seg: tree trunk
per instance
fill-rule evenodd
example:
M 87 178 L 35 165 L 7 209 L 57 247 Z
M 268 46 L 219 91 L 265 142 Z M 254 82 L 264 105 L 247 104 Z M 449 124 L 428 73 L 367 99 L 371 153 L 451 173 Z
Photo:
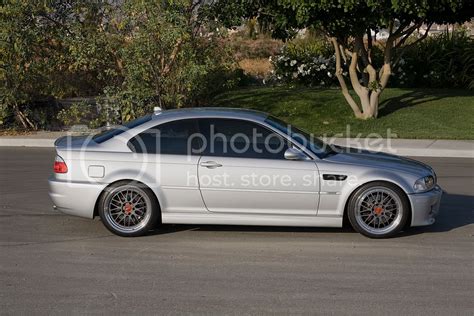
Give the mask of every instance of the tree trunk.
M 378 114 L 379 98 L 381 93 L 387 85 L 391 73 L 390 56 L 392 42 L 387 42 L 388 48 L 386 52 L 384 65 L 378 75 L 376 69 L 372 66 L 370 57 L 363 46 L 362 38 L 356 39 L 356 44 L 353 52 L 346 49 L 342 52 L 341 45 L 335 37 L 330 38 L 335 51 L 336 63 L 336 71 L 335 75 L 340 85 L 343 96 L 353 111 L 356 118 L 362 119 L 377 118 Z M 349 74 L 349 79 L 352 86 L 359 99 L 359 105 L 350 94 L 344 77 L 342 67 L 342 56 L 346 53 L 350 57 Z M 363 85 L 358 81 L 365 78 Z M 362 73 L 363 77 L 359 76 L 358 72 Z
M 359 108 L 357 104 L 350 94 L 343 76 L 341 54 L 338 42 L 337 42 L 336 38 L 330 38 L 335 50 L 336 60 L 336 71 L 335 75 L 339 82 L 343 95 L 348 103 L 352 109 L 354 113 L 357 118 L 362 118 L 362 113 Z

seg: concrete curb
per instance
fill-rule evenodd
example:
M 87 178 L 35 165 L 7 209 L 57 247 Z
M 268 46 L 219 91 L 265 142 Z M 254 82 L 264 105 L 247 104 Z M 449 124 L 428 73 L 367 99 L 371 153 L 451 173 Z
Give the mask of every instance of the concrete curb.
M 16 138 L 10 137 L 0 137 L 0 146 L 9 147 L 54 147 L 54 145 L 55 139 L 42 139 L 26 138 L 14 137 Z
M 324 138 L 323 140 L 329 143 L 343 146 L 382 152 L 404 156 L 423 157 L 442 157 L 465 158 L 474 158 L 474 141 L 468 140 L 429 140 L 407 139 L 359 138 Z M 59 137 L 66 134 L 59 132 L 46 133 L 35 134 L 30 136 L 6 136 L 0 137 L 0 146 L 17 147 L 54 147 L 54 141 Z

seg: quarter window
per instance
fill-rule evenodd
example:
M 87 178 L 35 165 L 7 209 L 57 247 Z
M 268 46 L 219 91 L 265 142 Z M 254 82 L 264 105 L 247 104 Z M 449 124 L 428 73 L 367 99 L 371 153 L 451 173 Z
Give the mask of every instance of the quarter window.
M 197 127 L 196 120 L 188 119 L 169 122 L 158 125 L 139 134 L 129 141 L 129 146 L 132 151 L 139 153 L 162 154 L 184 155 L 191 154 L 196 154 L 201 146 L 199 137 L 191 137 L 196 135 L 197 131 Z

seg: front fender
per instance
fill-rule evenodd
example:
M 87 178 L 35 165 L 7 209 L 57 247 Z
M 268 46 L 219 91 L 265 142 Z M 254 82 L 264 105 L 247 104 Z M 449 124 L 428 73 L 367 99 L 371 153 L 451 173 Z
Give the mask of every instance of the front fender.
M 397 173 L 386 170 L 366 170 L 366 171 L 357 175 L 352 175 L 347 178 L 347 182 L 338 193 L 339 197 L 334 196 L 338 201 L 336 208 L 336 215 L 343 216 L 348 201 L 353 192 L 362 186 L 370 182 L 381 181 L 387 182 L 395 185 L 401 188 L 407 195 L 413 192 L 413 184 L 416 179 L 412 176 L 401 173 Z

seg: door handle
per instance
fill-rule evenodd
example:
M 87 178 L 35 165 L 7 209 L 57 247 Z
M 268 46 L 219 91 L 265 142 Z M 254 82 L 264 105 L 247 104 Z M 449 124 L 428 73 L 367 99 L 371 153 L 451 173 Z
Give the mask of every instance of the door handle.
M 206 162 L 202 162 L 201 161 L 200 166 L 205 167 L 211 169 L 217 168 L 218 167 L 222 167 L 222 164 L 220 164 L 214 161 L 204 161 Z

